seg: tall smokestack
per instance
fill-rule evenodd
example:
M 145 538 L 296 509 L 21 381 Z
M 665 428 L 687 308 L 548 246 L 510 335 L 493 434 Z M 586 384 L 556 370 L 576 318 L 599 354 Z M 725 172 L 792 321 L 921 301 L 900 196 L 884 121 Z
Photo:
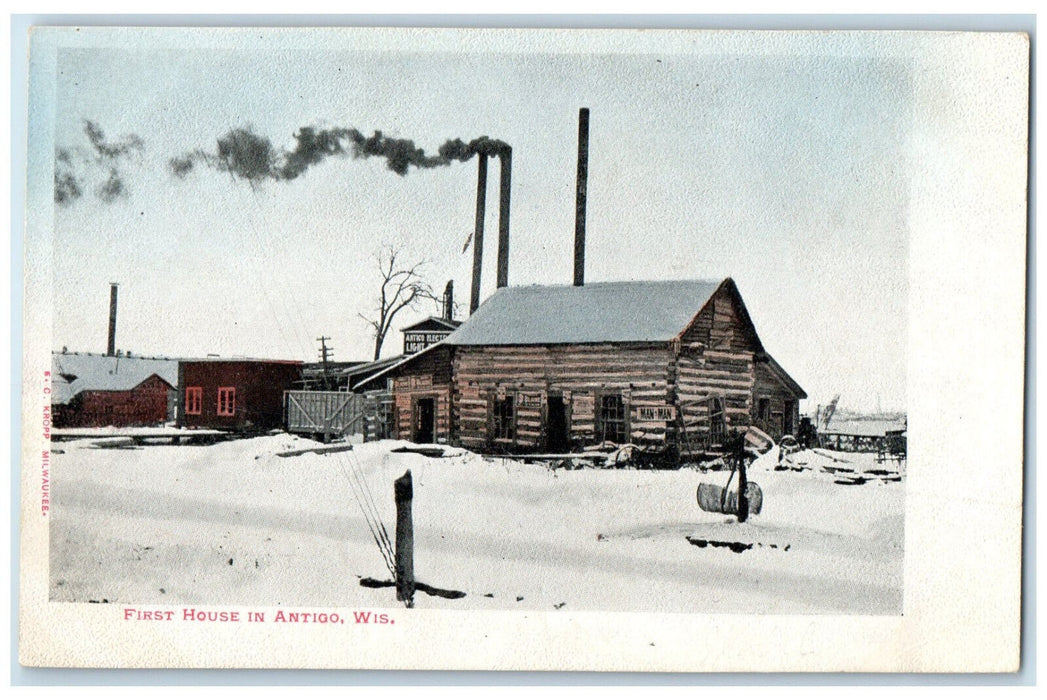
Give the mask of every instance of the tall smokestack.
M 508 286 L 509 234 L 510 196 L 512 152 L 511 147 L 507 146 L 499 153 L 501 167 L 499 225 L 499 243 L 497 259 L 497 287 L 500 288 Z
M 476 311 L 480 303 L 480 290 L 482 266 L 484 224 L 486 199 L 487 171 L 487 161 L 488 157 L 486 153 L 479 153 L 478 158 L 478 174 L 475 230 L 473 242 L 474 254 L 473 260 L 472 281 L 470 305 L 470 314 Z
M 107 354 L 109 356 L 115 356 L 116 352 L 115 344 L 115 340 L 117 313 L 117 293 L 118 283 L 111 283 L 110 306 Z
M 443 318 L 448 321 L 452 321 L 454 316 L 454 303 L 453 280 L 449 280 L 445 288 L 443 302 L 444 307 L 443 312 Z
M 589 108 L 581 108 L 579 112 L 576 205 L 576 218 L 574 252 L 574 286 L 584 286 L 584 266 L 586 222 L 587 180 L 588 161 Z

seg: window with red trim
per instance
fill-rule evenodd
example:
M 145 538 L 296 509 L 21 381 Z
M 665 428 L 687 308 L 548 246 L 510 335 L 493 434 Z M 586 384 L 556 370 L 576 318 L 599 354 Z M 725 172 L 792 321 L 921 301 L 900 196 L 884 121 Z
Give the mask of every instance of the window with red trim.
M 202 395 L 202 387 L 186 387 L 185 409 L 186 415 L 197 415 L 201 414 Z
M 220 416 L 233 416 L 235 413 L 235 387 L 219 387 L 218 392 L 218 399 L 217 414 Z

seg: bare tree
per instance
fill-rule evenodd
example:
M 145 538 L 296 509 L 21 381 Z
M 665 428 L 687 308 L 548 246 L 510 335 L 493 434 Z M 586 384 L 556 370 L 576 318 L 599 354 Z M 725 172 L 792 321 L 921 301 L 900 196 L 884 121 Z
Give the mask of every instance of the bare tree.
M 376 317 L 372 318 L 359 314 L 374 330 L 374 360 L 379 359 L 383 343 L 397 314 L 405 308 L 415 309 L 421 301 L 431 301 L 439 304 L 441 300 L 436 295 L 429 284 L 422 279 L 420 272 L 424 262 L 407 265 L 402 262 L 402 247 L 385 246 L 376 257 L 382 281 L 379 295 L 376 301 Z

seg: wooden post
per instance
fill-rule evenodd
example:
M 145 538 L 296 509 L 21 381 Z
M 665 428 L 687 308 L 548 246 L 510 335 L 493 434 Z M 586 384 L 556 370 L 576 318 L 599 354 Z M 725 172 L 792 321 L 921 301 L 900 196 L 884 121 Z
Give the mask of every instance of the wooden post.
M 738 467 L 739 473 L 739 480 L 738 485 L 739 489 L 738 498 L 738 522 L 742 523 L 747 520 L 749 513 L 749 500 L 747 496 L 747 485 L 746 460 L 743 452 L 739 459 Z
M 732 435 L 731 442 L 732 449 L 738 472 L 738 509 L 737 518 L 739 523 L 745 522 L 749 515 L 749 501 L 747 495 L 748 479 L 747 481 L 745 441 L 744 433 L 738 432 Z
M 412 510 L 413 489 L 411 471 L 407 470 L 404 474 L 394 482 L 394 496 L 397 514 L 395 540 L 395 559 L 397 600 L 406 602 L 407 607 L 413 607 L 413 597 L 415 590 L 415 584 L 413 564 L 413 533 Z

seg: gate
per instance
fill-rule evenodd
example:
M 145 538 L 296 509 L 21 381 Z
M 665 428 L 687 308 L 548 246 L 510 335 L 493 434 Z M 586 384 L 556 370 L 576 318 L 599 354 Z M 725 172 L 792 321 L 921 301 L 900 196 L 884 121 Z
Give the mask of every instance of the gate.
M 286 428 L 290 433 L 328 436 L 335 435 L 346 436 L 351 434 L 364 432 L 364 411 L 365 399 L 363 395 L 346 392 L 334 392 L 293 390 L 285 392 Z

